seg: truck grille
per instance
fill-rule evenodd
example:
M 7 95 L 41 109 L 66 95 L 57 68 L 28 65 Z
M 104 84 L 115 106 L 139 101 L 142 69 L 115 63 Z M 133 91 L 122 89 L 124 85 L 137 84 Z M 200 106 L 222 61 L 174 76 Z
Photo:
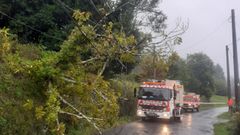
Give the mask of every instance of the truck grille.
M 144 109 L 158 110 L 163 110 L 165 108 L 162 106 L 153 106 L 145 105 L 140 106 Z

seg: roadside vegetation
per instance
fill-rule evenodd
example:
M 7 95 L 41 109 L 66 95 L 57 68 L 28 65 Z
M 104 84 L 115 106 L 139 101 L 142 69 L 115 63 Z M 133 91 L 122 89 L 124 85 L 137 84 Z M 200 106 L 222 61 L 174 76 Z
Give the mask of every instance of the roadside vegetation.
M 228 121 L 229 122 L 218 123 L 214 125 L 214 135 L 230 135 L 230 130 L 229 126 L 230 122 Z M 226 112 L 218 116 L 219 119 L 226 120 L 230 120 L 231 116 L 232 115 L 228 112 Z
M 221 120 L 219 121 L 223 120 L 227 122 L 221 122 L 214 125 L 214 135 L 238 135 L 240 132 L 240 113 L 234 113 L 232 114 L 228 112 L 226 112 L 222 114 L 217 117 Z
M 227 107 L 227 97 L 225 96 L 213 95 L 210 100 L 210 101 L 205 98 L 207 97 L 201 97 L 201 102 L 205 102 L 208 104 L 201 104 L 200 109 L 201 110 L 205 110 L 217 107 Z
M 203 96 L 202 98 L 201 96 L 201 101 L 204 102 L 211 102 L 222 103 L 227 104 L 227 96 L 214 95 L 209 99 L 211 100 L 205 99 L 207 98 Z
M 169 31 L 165 23 L 167 16 L 158 8 L 159 0 L 121 0 L 117 1 L 105 0 L 76 1 L 68 0 L 31 1 L 27 0 L 17 1 L 1 0 L 0 5 L 0 101 L 0 134 L 5 135 L 14 134 L 51 135 L 55 134 L 60 135 L 87 135 L 95 133 L 100 133 L 105 129 L 133 120 L 135 116 L 136 101 L 133 95 L 133 91 L 141 82 L 154 76 L 159 80 L 168 79 L 181 80 L 187 92 L 195 92 L 210 101 L 222 101 L 223 99 L 214 95 L 225 95 L 226 91 L 224 74 L 222 68 L 203 53 L 190 54 L 186 59 L 182 59 L 174 50 L 174 46 L 179 45 L 183 42 L 180 36 L 187 31 L 187 25 L 178 21 L 175 29 Z M 140 28 L 148 26 L 152 32 L 148 33 L 143 32 Z M 139 21 L 138 19 L 144 14 L 144 18 Z M 157 34 L 157 38 L 152 36 Z

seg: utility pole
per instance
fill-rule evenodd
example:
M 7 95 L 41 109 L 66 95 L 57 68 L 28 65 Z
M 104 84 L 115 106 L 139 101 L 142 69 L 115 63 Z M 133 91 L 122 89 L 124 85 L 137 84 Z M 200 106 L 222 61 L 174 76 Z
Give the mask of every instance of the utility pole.
M 153 79 L 156 79 L 156 46 L 154 44 L 153 49 Z
M 235 94 L 235 99 L 236 111 L 239 111 L 239 98 L 238 100 L 239 96 L 239 76 L 238 61 L 237 47 L 236 34 L 235 18 L 235 13 L 234 9 L 231 10 L 232 26 L 232 36 L 233 48 L 233 52 L 234 68 L 234 78 Z
M 231 97 L 231 90 L 230 77 L 229 64 L 229 49 L 227 45 L 226 46 L 226 56 L 227 70 L 227 91 L 228 99 L 232 98 Z

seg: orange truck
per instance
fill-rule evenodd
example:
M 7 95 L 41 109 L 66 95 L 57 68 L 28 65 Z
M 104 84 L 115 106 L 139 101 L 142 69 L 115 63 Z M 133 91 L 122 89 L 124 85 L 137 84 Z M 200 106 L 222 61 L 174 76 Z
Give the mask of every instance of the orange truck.
M 184 90 L 183 85 L 181 85 L 180 81 L 174 80 L 165 80 L 163 81 L 151 81 L 143 82 L 139 89 L 135 89 L 134 92 L 134 96 L 137 97 L 137 116 L 142 118 L 142 120 L 145 120 L 149 118 L 165 119 L 169 119 L 180 120 L 180 122 L 182 118 L 182 114 L 183 96 Z
M 183 110 L 186 111 L 191 110 L 192 112 L 197 111 L 198 113 L 200 106 L 200 95 L 193 93 L 188 93 L 184 95 L 183 100 L 184 104 L 183 102 Z

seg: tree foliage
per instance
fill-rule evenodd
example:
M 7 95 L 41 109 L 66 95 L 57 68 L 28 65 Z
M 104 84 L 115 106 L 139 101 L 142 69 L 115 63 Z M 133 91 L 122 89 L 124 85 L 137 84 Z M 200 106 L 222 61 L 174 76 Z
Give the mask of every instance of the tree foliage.
M 96 33 L 94 27 L 88 24 L 90 14 L 87 12 L 74 11 L 74 17 L 77 23 L 65 42 L 64 41 L 59 52 L 45 51 L 44 49 L 32 47 L 33 56 L 24 53 L 24 48 L 28 45 L 19 45 L 16 40 L 12 40 L 6 29 L 1 30 L 1 42 L 0 46 L 1 55 L 0 59 L 4 66 L 0 66 L 8 73 L 2 73 L 2 76 L 11 77 L 9 83 L 4 83 L 3 90 L 8 92 L 0 94 L 7 94 L 8 98 L 12 92 L 26 92 L 26 93 L 13 101 L 8 99 L 9 103 L 22 109 L 27 111 L 27 116 L 31 121 L 19 121 L 25 125 L 29 122 L 33 121 L 37 123 L 32 126 L 27 126 L 22 129 L 26 134 L 37 129 L 36 131 L 57 134 L 62 134 L 68 131 L 69 125 L 75 125 L 80 124 L 90 125 L 100 132 L 101 128 L 107 127 L 112 125 L 118 116 L 118 107 L 117 103 L 118 93 L 115 93 L 108 81 L 104 80 L 102 75 L 109 62 L 117 59 L 125 62 L 133 62 L 135 53 L 135 40 L 133 36 L 127 36 L 123 33 L 113 31 L 112 22 L 103 26 L 104 31 Z M 5 120 L 8 129 L 15 125 L 15 130 L 12 130 L 10 134 L 20 133 L 22 128 L 18 128 L 17 123 L 8 119 L 7 109 L 1 111 L 1 118 Z M 11 115 L 14 119 L 21 114 L 25 117 L 24 113 L 17 110 L 17 115 Z M 9 106 L 3 98 L 3 105 Z M 13 87 L 19 85 L 18 90 Z M 11 82 L 11 79 L 20 81 Z M 24 82 L 24 86 L 19 82 Z M 2 131 L 6 127 L 1 127 Z M 14 84 L 12 88 L 10 84 Z M 14 108 L 10 108 L 14 112 Z
M 142 58 L 140 65 L 142 69 L 142 78 L 149 78 L 152 73 L 152 68 L 157 68 L 158 79 L 165 79 L 170 65 L 174 65 L 175 55 L 169 57 L 172 52 L 167 51 L 166 47 L 179 44 L 182 42 L 179 36 L 186 31 L 177 25 L 176 29 L 167 33 L 165 22 L 167 18 L 157 6 L 160 0 L 120 0 L 114 2 L 110 0 L 82 0 L 78 1 L 66 0 L 41 0 L 37 1 L 21 0 L 10 1 L 2 0 L 0 6 L 1 15 L 0 32 L 0 126 L 0 132 L 3 134 L 66 134 L 71 133 L 71 129 L 89 129 L 93 128 L 100 132 L 104 128 L 112 126 L 118 117 L 119 111 L 118 100 L 120 95 L 125 93 L 118 90 L 123 84 L 112 87 L 108 79 L 124 71 L 130 72 L 135 65 Z M 143 27 L 150 26 L 151 30 L 158 33 L 161 40 L 153 44 L 152 35 L 139 31 L 141 26 Z M 162 47 L 156 47 L 156 53 L 152 54 L 152 49 L 153 45 Z M 144 14 L 146 14 L 145 19 L 138 19 Z M 155 64 L 151 64 L 152 59 L 156 59 Z M 141 53 L 146 53 L 146 56 L 140 56 Z M 132 89 L 131 82 L 127 86 Z
M 215 81 L 213 75 L 214 77 L 214 64 L 210 58 L 206 55 L 202 53 L 194 53 L 196 54 L 189 55 L 187 58 L 187 63 L 190 73 L 189 71 L 189 76 L 190 76 L 188 81 L 186 87 L 188 91 L 195 92 L 201 95 L 201 96 L 205 96 L 207 99 L 211 99 L 210 98 L 215 91 Z
M 140 80 L 144 81 L 145 80 L 150 79 L 152 78 L 161 80 L 165 79 L 168 71 L 168 65 L 165 59 L 164 59 L 160 57 L 153 58 L 154 56 L 150 54 L 146 55 L 141 58 L 141 61 L 138 67 L 139 68 L 139 72 L 138 72 L 140 79 Z M 154 71 L 156 74 L 156 78 L 154 78 Z M 155 62 L 152 60 L 155 59 Z
M 219 95 L 226 96 L 227 92 L 226 94 L 227 89 L 226 86 L 226 81 L 222 67 L 218 64 L 216 65 L 214 65 L 214 77 L 216 89 L 216 94 Z
M 211 59 L 205 54 L 201 53 L 197 53 L 189 55 L 186 60 L 182 59 L 181 59 L 176 53 L 171 56 L 170 57 L 169 66 L 168 77 L 169 79 L 180 80 L 182 81 L 184 85 L 187 92 L 194 92 L 206 97 L 209 100 L 213 94 L 222 95 L 226 95 L 226 85 L 224 73 L 221 66 L 218 64 L 215 65 Z
M 186 86 L 190 84 L 188 84 L 190 81 L 190 72 L 187 64 L 185 60 L 181 58 L 180 57 L 177 53 L 173 53 L 170 57 L 168 62 L 169 68 L 167 75 L 168 80 L 169 79 L 176 80 L 181 80 L 185 87 Z
M 40 0 L 36 1 L 28 0 L 16 0 L 12 1 L 6 0 L 1 0 L 0 9 L 1 12 L 0 17 L 0 27 L 6 27 L 10 28 L 11 32 L 17 35 L 21 43 L 33 43 L 40 44 L 44 45 L 47 49 L 52 50 L 58 51 L 62 43 L 68 36 L 74 26 L 72 15 L 75 9 L 80 9 L 81 11 L 90 12 L 92 15 L 90 20 L 88 20 L 88 23 L 93 24 L 97 23 L 105 14 L 99 12 L 101 11 L 106 13 L 111 9 L 105 5 L 110 2 L 109 0 L 105 1 L 101 0 L 80 0 L 76 1 L 68 0 Z

